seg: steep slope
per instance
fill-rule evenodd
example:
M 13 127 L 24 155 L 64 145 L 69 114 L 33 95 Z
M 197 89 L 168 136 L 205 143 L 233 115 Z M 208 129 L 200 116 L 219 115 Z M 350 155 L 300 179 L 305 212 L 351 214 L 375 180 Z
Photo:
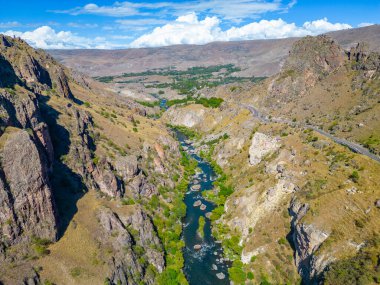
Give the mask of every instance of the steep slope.
M 303 38 L 295 43 L 280 73 L 255 86 L 226 86 L 207 92 L 207 96 L 223 97 L 224 101 L 219 108 L 211 109 L 195 104 L 178 105 L 170 108 L 163 116 L 164 121 L 190 128 L 199 134 L 193 136 L 195 146 L 199 154 L 211 160 L 223 179 L 217 182 L 218 190 L 205 195 L 219 206 L 210 217 L 213 223 L 215 235 L 221 240 L 227 257 L 233 261 L 230 271 L 231 280 L 238 284 L 263 284 L 297 284 L 302 279 L 305 284 L 371 284 L 375 282 L 378 268 L 378 241 L 380 226 L 377 218 L 379 193 L 378 183 L 380 167 L 379 163 L 366 156 L 357 154 L 336 143 L 328 137 L 312 130 L 309 126 L 313 125 L 328 130 L 334 117 L 337 122 L 334 127 L 345 123 L 340 114 L 355 122 L 351 126 L 359 125 L 356 117 L 343 112 L 351 109 L 360 99 L 370 103 L 371 107 L 361 114 L 360 120 L 366 125 L 356 127 L 375 137 L 380 134 L 379 125 L 378 94 L 375 88 L 379 82 L 378 73 L 378 54 L 366 50 L 364 45 L 356 45 L 348 52 L 327 36 Z M 360 142 L 359 132 L 353 131 L 349 138 Z M 344 137 L 344 132 L 335 130 L 334 135 Z M 346 85 L 346 89 L 335 88 L 339 84 Z M 376 140 L 372 140 L 372 147 L 376 145 Z M 366 264 L 357 267 L 349 265 Z
M 341 137 L 361 143 L 378 154 L 380 149 L 378 134 L 380 132 L 379 125 L 379 67 L 380 63 L 379 54 L 370 51 L 367 43 L 360 43 L 345 52 L 334 42 L 329 43 L 329 39 L 324 37 L 317 37 L 314 41 L 310 39 L 308 45 L 298 42 L 294 47 L 281 72 L 269 82 L 269 96 L 265 97 L 263 105 L 275 116 L 282 117 L 317 126 L 326 131 Z M 327 50 L 321 48 L 321 44 L 325 46 Z
M 176 187 L 176 182 L 184 173 L 178 162 L 180 155 L 177 143 L 172 139 L 165 126 L 146 117 L 146 110 L 137 104 L 116 96 L 90 80 L 61 66 L 43 51 L 33 49 L 20 39 L 0 36 L 0 152 L 1 156 L 0 179 L 0 284 L 38 284 L 49 282 L 56 284 L 138 284 L 156 284 L 166 273 L 167 264 L 180 281 L 184 279 L 181 269 L 181 243 L 176 244 L 177 251 L 172 247 L 168 253 L 168 246 L 181 235 L 166 234 L 180 227 L 183 189 Z M 176 213 L 169 217 L 166 212 L 174 208 Z M 177 176 L 175 182 L 172 175 Z

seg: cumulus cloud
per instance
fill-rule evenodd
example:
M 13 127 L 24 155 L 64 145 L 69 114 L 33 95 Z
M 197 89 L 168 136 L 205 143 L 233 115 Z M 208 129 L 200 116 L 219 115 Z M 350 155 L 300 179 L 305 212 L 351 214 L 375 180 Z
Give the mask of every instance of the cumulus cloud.
M 199 21 L 195 13 L 190 13 L 190 14 L 178 17 L 173 23 L 170 23 L 163 26 L 155 28 L 152 32 L 144 35 L 140 37 L 131 43 L 131 47 L 163 46 L 181 44 L 201 44 L 213 41 L 217 38 L 221 31 L 219 26 L 221 21 L 216 17 L 207 17 L 203 20 Z
M 132 42 L 130 47 L 146 47 L 163 46 L 179 44 L 203 44 L 214 41 L 250 40 L 259 39 L 274 39 L 290 37 L 299 37 L 309 35 L 315 35 L 332 31 L 353 28 L 349 25 L 340 23 L 330 23 L 327 18 L 309 22 L 305 22 L 302 26 L 298 26 L 294 23 L 288 23 L 281 19 L 275 20 L 262 20 L 258 22 L 254 22 L 238 27 L 232 27 L 223 31 L 220 26 L 221 22 L 217 17 L 207 17 L 203 20 L 199 20 L 195 13 L 191 13 L 184 16 L 178 17 L 176 20 L 161 27 L 157 27 L 150 33 L 143 35 Z
M 102 49 L 107 48 L 111 48 L 114 46 L 108 42 L 103 38 L 99 37 L 90 39 L 88 38 L 78 36 L 69 31 L 61 31 L 57 32 L 49 26 L 42 26 L 32 31 L 22 32 L 10 30 L 2 33 L 10 36 L 14 36 L 19 37 L 23 39 L 33 46 L 38 48 L 47 49 L 81 49 L 97 48 Z

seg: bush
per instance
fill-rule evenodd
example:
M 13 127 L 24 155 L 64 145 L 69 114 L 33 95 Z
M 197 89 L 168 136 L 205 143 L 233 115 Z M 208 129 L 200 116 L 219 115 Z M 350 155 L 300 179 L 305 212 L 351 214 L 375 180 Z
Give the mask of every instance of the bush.
M 341 260 L 331 264 L 325 272 L 322 278 L 323 280 L 323 284 L 329 285 L 342 284 L 369 284 L 380 283 L 380 237 L 376 237 L 369 241 L 366 246 L 362 248 L 356 256 L 343 260 Z
M 245 272 L 244 272 L 242 268 L 233 266 L 232 267 L 228 269 L 229 274 L 230 276 L 230 280 L 236 283 L 237 284 L 244 284 L 244 281 L 245 283 L 247 277 Z
M 203 216 L 200 216 L 199 219 L 198 233 L 202 238 L 204 237 L 204 233 L 205 219 Z
M 35 252 L 37 256 L 43 256 L 49 254 L 50 252 L 47 248 L 51 243 L 51 241 L 47 239 L 44 239 L 36 237 L 32 237 L 32 245 Z
M 79 277 L 82 273 L 82 269 L 78 267 L 75 267 L 70 270 L 70 275 L 75 278 L 75 277 Z
M 180 285 L 179 280 L 178 282 L 179 273 L 177 270 L 170 268 L 166 268 L 160 276 L 158 280 L 158 283 L 161 285 Z
M 354 171 L 353 171 L 351 175 L 349 177 L 353 182 L 357 183 L 359 179 L 359 174 L 356 170 Z
M 125 198 L 121 200 L 123 206 L 124 205 L 134 205 L 135 203 L 134 199 L 132 198 Z
M 286 239 L 282 237 L 282 239 L 281 237 L 278 241 L 278 244 L 283 245 L 287 244 L 287 243 Z
M 247 277 L 249 280 L 253 280 L 254 278 L 254 274 L 252 272 L 248 272 L 247 275 Z

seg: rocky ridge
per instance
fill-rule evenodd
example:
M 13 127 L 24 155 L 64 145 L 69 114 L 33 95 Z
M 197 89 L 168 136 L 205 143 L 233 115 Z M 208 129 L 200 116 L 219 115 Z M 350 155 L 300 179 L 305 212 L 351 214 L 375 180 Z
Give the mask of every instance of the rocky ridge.
M 97 238 L 92 236 L 91 243 L 96 241 L 106 246 L 111 245 L 111 257 L 104 261 L 109 268 L 108 277 L 110 284 L 155 284 L 158 277 L 165 269 L 165 256 L 163 246 L 150 216 L 151 210 L 144 207 L 128 205 L 136 200 L 143 204 L 148 204 L 151 198 L 158 195 L 159 187 L 174 187 L 174 183 L 168 173 L 180 173 L 181 169 L 173 169 L 174 161 L 179 157 L 178 144 L 165 134 L 166 129 L 158 124 L 148 123 L 145 110 L 134 103 L 113 97 L 91 81 L 63 67 L 43 51 L 31 49 L 24 41 L 0 35 L 0 154 L 1 158 L 0 177 L 0 263 L 4 265 L 12 261 L 13 267 L 3 266 L 0 272 L 0 282 L 11 283 L 39 284 L 49 278 L 43 267 L 33 275 L 30 269 L 49 255 L 48 245 L 55 242 L 51 256 L 55 257 L 55 251 L 62 239 L 68 241 L 69 226 L 76 227 L 76 222 L 72 220 L 76 210 L 72 207 L 87 192 L 96 191 L 99 223 L 87 222 L 79 226 L 92 226 L 91 231 L 103 233 Z M 122 137 L 138 141 L 142 145 L 145 138 L 142 134 L 133 134 L 132 126 L 142 125 L 142 133 L 144 128 L 150 128 L 150 138 L 142 147 L 125 143 L 123 147 L 113 141 L 114 134 L 103 135 L 100 131 L 121 126 Z M 118 114 L 108 115 L 106 108 L 118 108 Z M 117 214 L 119 206 L 130 208 L 127 212 Z

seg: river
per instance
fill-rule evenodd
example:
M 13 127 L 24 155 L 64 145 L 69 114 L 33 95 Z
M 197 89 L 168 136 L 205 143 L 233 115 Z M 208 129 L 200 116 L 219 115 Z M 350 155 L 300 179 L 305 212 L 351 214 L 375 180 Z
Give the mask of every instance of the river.
M 179 132 L 176 132 L 178 139 L 185 150 L 191 157 L 198 161 L 198 167 L 201 169 L 190 182 L 184 201 L 187 207 L 186 215 L 183 221 L 183 239 L 185 243 L 184 254 L 185 265 L 184 270 L 186 277 L 190 285 L 209 285 L 225 285 L 229 284 L 228 271 L 228 263 L 223 258 L 223 251 L 221 245 L 214 240 L 211 231 L 211 221 L 206 217 L 206 213 L 210 212 L 215 208 L 214 204 L 204 199 L 201 194 L 201 191 L 212 189 L 216 175 L 210 164 L 202 159 L 194 153 L 194 148 L 188 142 L 186 136 Z M 204 236 L 203 238 L 197 233 L 200 216 L 205 217 Z M 207 208 L 203 211 L 200 206 L 194 207 L 194 203 L 199 200 Z M 201 186 L 199 191 L 192 191 L 191 187 L 196 184 Z M 201 245 L 201 249 L 194 249 L 194 245 Z M 219 279 L 216 274 L 224 276 L 224 279 Z M 199 182 L 194 184 L 194 179 Z

